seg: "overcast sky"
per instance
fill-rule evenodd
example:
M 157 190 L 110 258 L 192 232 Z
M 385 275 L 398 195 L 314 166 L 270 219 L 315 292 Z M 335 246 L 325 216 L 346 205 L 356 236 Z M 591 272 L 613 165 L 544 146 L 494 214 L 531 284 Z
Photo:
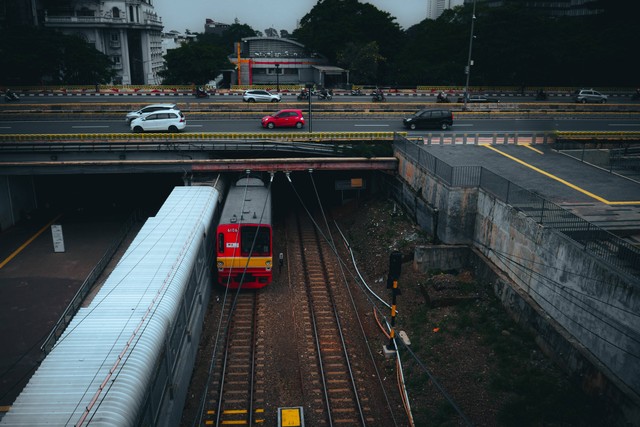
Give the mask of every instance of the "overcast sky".
M 284 29 L 290 32 L 294 30 L 299 20 L 313 8 L 318 0 L 188 0 L 184 1 L 176 0 L 155 0 L 153 4 L 157 14 L 162 18 L 165 32 L 172 30 L 183 32 L 187 29 L 200 33 L 204 32 L 204 25 L 207 17 L 217 22 L 232 24 L 236 18 L 243 24 L 247 24 L 255 30 L 264 32 L 266 28 L 274 27 L 277 31 Z M 369 3 L 395 17 L 397 24 L 406 29 L 426 18 L 427 0 L 360 0 L 361 3 Z

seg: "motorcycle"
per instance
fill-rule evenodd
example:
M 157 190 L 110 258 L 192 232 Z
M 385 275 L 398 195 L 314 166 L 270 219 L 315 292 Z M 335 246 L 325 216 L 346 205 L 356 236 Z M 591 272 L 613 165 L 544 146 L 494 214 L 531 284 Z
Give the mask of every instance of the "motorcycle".
M 319 94 L 317 95 L 319 100 L 331 100 L 333 95 L 332 94 L 332 90 L 321 90 Z
M 449 103 L 448 95 L 442 92 L 441 92 L 437 95 L 437 99 L 436 102 L 439 103 Z
M 536 95 L 536 100 L 548 100 L 548 96 L 547 93 L 542 90 L 539 90 Z
M 386 101 L 386 98 L 383 92 L 377 92 L 372 95 L 372 101 L 375 102 L 382 102 Z
M 195 97 L 198 98 L 209 98 L 210 95 L 204 90 L 200 88 L 198 88 L 195 93 Z
M 362 91 L 359 89 L 353 89 L 355 90 L 351 90 L 351 96 L 360 96 L 362 95 Z
M 639 100 L 640 98 L 640 89 L 637 89 L 633 95 L 632 95 L 631 99 L 634 100 Z
M 305 90 L 302 90 L 297 96 L 297 100 L 299 101 L 304 100 L 308 100 L 309 98 L 309 92 Z
M 10 90 L 8 88 L 5 92 L 5 101 L 9 102 L 13 102 L 18 101 L 20 100 L 19 96 Z

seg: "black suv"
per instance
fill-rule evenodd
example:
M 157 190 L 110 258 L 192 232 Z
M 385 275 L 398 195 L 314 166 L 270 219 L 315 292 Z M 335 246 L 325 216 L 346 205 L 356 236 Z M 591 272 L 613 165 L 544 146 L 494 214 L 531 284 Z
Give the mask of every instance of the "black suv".
M 450 110 L 438 109 L 423 109 L 414 114 L 413 116 L 403 119 L 403 123 L 404 127 L 413 130 L 417 128 L 439 128 L 443 130 L 449 129 L 453 124 L 453 115 Z

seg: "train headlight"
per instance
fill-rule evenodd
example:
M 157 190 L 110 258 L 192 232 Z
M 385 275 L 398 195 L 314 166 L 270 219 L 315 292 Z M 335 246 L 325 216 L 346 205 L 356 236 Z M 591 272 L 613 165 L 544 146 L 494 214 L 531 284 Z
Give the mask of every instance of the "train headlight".
M 224 263 L 222 261 L 218 261 L 217 264 L 218 270 L 223 270 L 224 268 Z
M 271 268 L 271 261 L 266 261 L 265 266 L 266 264 L 266 268 Z

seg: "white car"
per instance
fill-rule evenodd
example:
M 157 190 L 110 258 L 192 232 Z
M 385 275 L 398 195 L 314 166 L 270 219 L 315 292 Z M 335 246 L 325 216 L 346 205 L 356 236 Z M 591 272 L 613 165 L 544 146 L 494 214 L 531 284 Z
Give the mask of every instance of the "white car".
M 134 111 L 127 113 L 126 118 L 126 122 L 130 123 L 134 120 L 146 114 L 157 111 L 162 110 L 176 110 L 176 104 L 152 104 L 139 109 L 141 110 Z
M 143 132 L 158 132 L 162 131 L 175 132 L 185 129 L 186 125 L 186 120 L 183 113 L 178 110 L 162 110 L 153 113 L 149 113 L 132 121 L 130 125 L 132 131 L 136 133 Z
M 281 102 L 281 94 L 273 94 L 265 90 L 246 90 L 243 95 L 243 102 Z

